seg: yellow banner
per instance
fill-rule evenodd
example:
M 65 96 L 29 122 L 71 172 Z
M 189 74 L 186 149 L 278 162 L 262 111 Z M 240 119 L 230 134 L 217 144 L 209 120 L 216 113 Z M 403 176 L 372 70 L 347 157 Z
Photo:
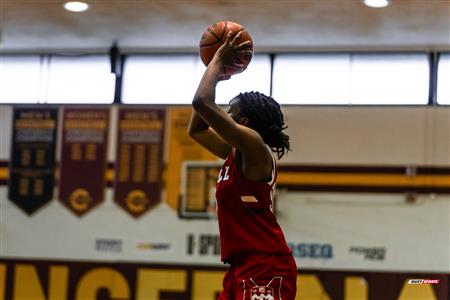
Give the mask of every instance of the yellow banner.
M 168 152 L 168 160 L 166 177 L 167 203 L 173 208 L 178 209 L 178 203 L 181 187 L 181 179 L 182 165 L 183 161 L 196 160 L 212 161 L 217 160 L 215 156 L 198 144 L 188 135 L 187 130 L 192 110 L 190 106 L 184 107 L 172 107 L 168 109 L 169 127 Z

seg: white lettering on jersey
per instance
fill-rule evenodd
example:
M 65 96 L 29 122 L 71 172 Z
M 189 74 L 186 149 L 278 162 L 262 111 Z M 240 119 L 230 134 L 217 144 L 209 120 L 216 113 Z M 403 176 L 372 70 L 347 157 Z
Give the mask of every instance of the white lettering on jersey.
M 273 213 L 273 204 L 274 194 L 274 190 L 273 187 L 270 191 L 270 203 L 269 207 L 271 212 Z
M 218 183 L 222 181 L 225 181 L 229 179 L 229 173 L 228 175 L 229 167 L 230 166 L 226 166 L 225 169 L 225 173 L 222 177 L 222 173 L 223 169 L 220 170 L 217 182 Z

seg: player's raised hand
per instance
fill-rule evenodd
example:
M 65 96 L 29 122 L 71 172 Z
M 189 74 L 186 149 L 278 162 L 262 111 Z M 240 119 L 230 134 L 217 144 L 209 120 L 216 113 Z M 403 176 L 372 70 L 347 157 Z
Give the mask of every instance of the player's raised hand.
M 217 59 L 221 61 L 223 65 L 228 68 L 237 69 L 242 69 L 246 66 L 241 62 L 239 58 L 248 55 L 252 55 L 253 51 L 251 48 L 252 42 L 249 40 L 239 43 L 242 30 L 233 36 L 233 32 L 229 31 L 226 39 L 222 46 L 217 50 L 213 59 Z

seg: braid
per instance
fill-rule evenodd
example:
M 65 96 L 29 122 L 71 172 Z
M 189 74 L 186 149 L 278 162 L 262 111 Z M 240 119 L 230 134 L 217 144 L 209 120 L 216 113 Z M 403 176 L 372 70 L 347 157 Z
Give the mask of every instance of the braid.
M 249 126 L 260 134 L 264 141 L 277 155 L 279 160 L 286 152 L 290 150 L 289 136 L 282 131 L 287 128 L 284 122 L 284 118 L 279 104 L 274 99 L 259 92 L 249 92 L 240 94 L 236 97 L 240 100 L 240 115 L 249 118 Z

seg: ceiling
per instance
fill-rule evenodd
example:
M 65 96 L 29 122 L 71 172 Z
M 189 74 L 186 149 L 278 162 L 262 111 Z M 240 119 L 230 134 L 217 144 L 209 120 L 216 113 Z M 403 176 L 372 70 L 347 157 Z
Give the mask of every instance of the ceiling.
M 115 40 L 123 52 L 195 52 L 203 30 L 210 24 L 220 20 L 231 20 L 243 24 L 253 37 L 256 51 L 328 51 L 417 50 L 450 50 L 450 0 L 393 0 L 392 5 L 386 8 L 371 8 L 364 6 L 360 0 L 183 0 L 86 0 L 92 8 L 84 13 L 76 13 L 65 11 L 62 7 L 64 2 L 59 0 L 0 0 L 0 25 L 1 35 L 0 46 L 3 53 L 22 52 L 106 52 Z

